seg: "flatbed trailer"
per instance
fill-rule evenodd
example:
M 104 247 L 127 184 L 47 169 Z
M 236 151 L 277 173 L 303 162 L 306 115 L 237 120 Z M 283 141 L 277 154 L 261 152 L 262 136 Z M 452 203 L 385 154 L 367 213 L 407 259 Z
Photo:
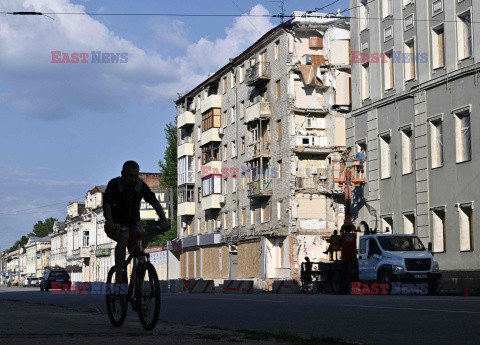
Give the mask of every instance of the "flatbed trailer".
M 352 262 L 346 262 L 339 260 L 338 261 L 326 262 L 312 262 L 312 280 L 320 285 L 321 291 L 325 291 L 329 286 L 335 294 L 347 294 L 350 290 L 350 282 L 354 281 L 358 281 L 358 263 L 356 260 Z M 302 289 L 305 290 L 305 286 L 308 284 L 303 275 L 302 277 Z M 302 263 L 302 271 L 305 271 L 305 263 Z

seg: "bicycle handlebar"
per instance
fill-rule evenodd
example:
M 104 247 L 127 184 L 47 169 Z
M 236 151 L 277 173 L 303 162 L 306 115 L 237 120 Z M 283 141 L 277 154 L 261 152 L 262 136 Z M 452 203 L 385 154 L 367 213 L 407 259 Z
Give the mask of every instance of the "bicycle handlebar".
M 130 228 L 132 227 L 122 227 L 121 231 L 126 232 L 131 230 L 138 231 L 141 230 L 137 227 Z M 163 229 L 162 227 L 158 226 L 154 226 L 154 227 L 146 229 L 143 230 L 147 231 L 158 230 L 162 231 Z

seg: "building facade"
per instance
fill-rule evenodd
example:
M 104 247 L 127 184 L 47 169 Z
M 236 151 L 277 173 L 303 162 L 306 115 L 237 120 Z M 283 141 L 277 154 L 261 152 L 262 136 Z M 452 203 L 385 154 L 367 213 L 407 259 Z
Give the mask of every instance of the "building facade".
M 176 102 L 178 131 L 178 240 L 169 244 L 172 268 L 176 257 L 179 277 L 214 279 L 253 279 L 259 288 L 267 288 L 272 279 L 299 279 L 299 266 L 307 255 L 314 261 L 325 259 L 326 237 L 343 224 L 343 197 L 331 180 L 331 163 L 345 147 L 345 116 L 350 110 L 350 94 L 349 25 L 345 19 L 333 16 L 328 19 L 295 11 L 293 19 L 273 29 L 190 92 L 181 95 Z
M 480 162 L 480 157 L 476 144 L 479 137 L 480 123 L 474 114 L 480 110 L 478 69 L 480 56 L 480 31 L 471 20 L 480 16 L 480 4 L 471 0 L 453 1 L 438 0 L 416 1 L 375 0 L 371 1 L 351 0 L 352 63 L 353 109 L 347 121 L 347 146 L 367 148 L 367 183 L 356 199 L 357 218 L 369 220 L 370 225 L 384 231 L 388 228 L 395 233 L 415 233 L 426 243 L 431 241 L 435 258 L 444 274 L 444 286 L 456 281 L 460 286 L 469 279 L 480 285 L 480 233 L 474 227 L 480 220 L 480 214 L 474 207 L 480 195 L 475 178 Z

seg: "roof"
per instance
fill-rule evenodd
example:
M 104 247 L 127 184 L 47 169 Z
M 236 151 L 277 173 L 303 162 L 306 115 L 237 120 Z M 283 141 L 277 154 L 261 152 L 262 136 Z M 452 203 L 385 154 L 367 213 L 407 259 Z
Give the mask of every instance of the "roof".
M 36 236 L 29 237 L 28 243 L 30 244 L 38 242 L 51 242 L 51 239 L 48 235 L 44 237 L 34 237 Z
M 105 193 L 106 187 L 106 185 L 96 185 L 96 186 L 87 192 L 91 194 L 100 193 Z

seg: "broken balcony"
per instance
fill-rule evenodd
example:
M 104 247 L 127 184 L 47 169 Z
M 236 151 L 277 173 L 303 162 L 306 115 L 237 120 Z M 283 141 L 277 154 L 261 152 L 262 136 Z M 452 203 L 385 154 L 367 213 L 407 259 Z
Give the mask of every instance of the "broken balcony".
M 260 140 L 257 141 L 252 143 L 247 146 L 247 161 L 248 161 L 263 157 L 270 157 L 271 153 L 270 152 L 270 143 L 269 141 L 263 142 Z
M 259 120 L 268 119 L 271 117 L 271 107 L 269 102 L 258 102 L 246 108 L 245 118 L 245 122 L 248 123 Z
M 269 62 L 258 62 L 246 70 L 245 79 L 247 86 L 254 86 L 266 81 L 270 80 L 270 66 Z
M 248 186 L 248 197 L 252 197 L 271 196 L 272 194 L 272 179 L 259 179 L 248 183 L 247 188 Z

